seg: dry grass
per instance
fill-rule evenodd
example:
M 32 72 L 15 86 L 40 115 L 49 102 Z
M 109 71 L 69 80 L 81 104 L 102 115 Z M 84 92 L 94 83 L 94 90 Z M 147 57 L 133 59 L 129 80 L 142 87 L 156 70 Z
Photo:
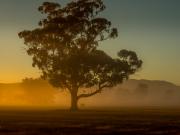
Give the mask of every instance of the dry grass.
M 118 135 L 116 134 L 127 135 L 176 135 L 180 134 L 180 109 L 167 109 L 139 108 L 135 108 L 131 109 L 123 108 L 125 109 L 120 109 L 116 111 L 91 111 L 93 110 L 86 111 L 74 112 L 74 113 L 66 111 L 54 110 L 56 111 L 39 111 L 27 110 L 22 111 L 18 110 L 14 111 L 4 111 L 6 110 L 0 112 L 0 134 L 11 135 L 72 135 L 78 135 L 107 134 L 111 134 Z

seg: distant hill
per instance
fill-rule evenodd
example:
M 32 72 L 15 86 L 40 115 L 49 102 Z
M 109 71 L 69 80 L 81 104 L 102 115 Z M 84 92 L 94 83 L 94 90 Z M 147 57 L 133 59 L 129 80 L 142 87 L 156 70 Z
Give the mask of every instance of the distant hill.
M 180 87 L 174 84 L 169 82 L 156 80 L 152 81 L 148 80 L 130 80 L 116 87 L 115 87 L 110 90 L 103 91 L 102 93 L 97 95 L 93 97 L 83 99 L 79 101 L 79 106 L 83 107 L 94 106 L 102 106 L 102 107 L 106 106 L 110 107 L 129 106 L 180 106 Z M 21 83 L 9 84 L 0 84 L 0 106 L 53 106 L 68 107 L 70 102 L 70 97 L 67 91 L 58 90 L 54 88 L 49 84 L 45 81 L 38 79 L 34 80 L 28 79 Z
M 129 80 L 120 85 L 119 85 L 111 90 L 104 91 L 102 95 L 98 95 L 94 97 L 92 97 L 94 100 L 88 99 L 88 102 L 91 102 L 91 104 L 95 104 L 93 101 L 102 106 L 165 106 L 163 107 L 170 106 L 180 106 L 180 87 L 172 83 L 164 81 L 154 80 L 153 81 L 149 80 L 136 80 L 132 79 L 134 80 Z M 96 98 L 98 101 L 95 100 Z M 85 98 L 84 101 L 86 100 Z

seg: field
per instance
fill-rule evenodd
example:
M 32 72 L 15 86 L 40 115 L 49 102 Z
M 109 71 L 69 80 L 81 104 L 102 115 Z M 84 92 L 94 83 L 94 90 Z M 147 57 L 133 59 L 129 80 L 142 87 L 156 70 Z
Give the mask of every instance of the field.
M 89 110 L 77 112 L 73 112 L 58 110 L 13 110 L 0 110 L 0 135 L 85 135 L 100 134 L 106 135 L 111 134 L 115 135 L 119 134 L 124 135 L 180 135 L 180 109 L 168 108 L 156 109 L 158 108 L 122 108 L 115 111 L 110 110 L 106 111 L 100 110 L 99 111 Z

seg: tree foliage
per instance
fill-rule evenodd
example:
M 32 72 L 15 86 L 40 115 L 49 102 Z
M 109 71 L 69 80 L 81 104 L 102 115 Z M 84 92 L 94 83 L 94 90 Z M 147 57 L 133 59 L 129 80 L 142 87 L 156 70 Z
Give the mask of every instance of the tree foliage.
M 142 63 L 138 58 L 135 52 L 126 50 L 121 50 L 118 54 L 118 58 L 114 59 L 109 56 L 103 51 L 98 49 L 99 42 L 117 37 L 118 33 L 117 29 L 112 27 L 111 22 L 105 18 L 100 17 L 99 14 L 106 8 L 102 0 L 75 0 L 62 7 L 60 4 L 51 2 L 45 2 L 38 8 L 41 13 L 47 16 L 39 22 L 39 27 L 33 30 L 25 30 L 19 33 L 19 37 L 24 39 L 24 41 L 28 55 L 32 56 L 33 62 L 33 67 L 38 67 L 42 72 L 42 77 L 48 80 L 53 86 L 61 88 L 68 89 L 73 96 L 72 97 L 76 96 L 76 100 L 83 97 L 88 97 L 96 94 L 100 92 L 107 87 L 112 87 L 120 83 L 125 79 L 129 78 L 129 75 L 133 74 L 141 67 Z M 93 92 L 89 92 L 78 94 L 78 90 L 81 88 L 93 88 L 97 88 Z

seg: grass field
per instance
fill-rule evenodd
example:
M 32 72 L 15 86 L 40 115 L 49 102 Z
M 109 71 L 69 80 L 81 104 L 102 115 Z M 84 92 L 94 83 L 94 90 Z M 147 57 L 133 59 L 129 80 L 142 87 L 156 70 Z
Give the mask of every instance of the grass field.
M 101 110 L 97 111 L 89 110 L 77 112 L 73 112 L 58 110 L 20 110 L 0 110 L 0 135 L 82 135 L 101 134 L 106 135 L 111 134 L 115 135 L 119 134 L 124 135 L 180 135 L 180 109 L 168 108 L 157 109 L 157 108 L 122 108 L 113 112 L 112 110 L 106 111 Z

